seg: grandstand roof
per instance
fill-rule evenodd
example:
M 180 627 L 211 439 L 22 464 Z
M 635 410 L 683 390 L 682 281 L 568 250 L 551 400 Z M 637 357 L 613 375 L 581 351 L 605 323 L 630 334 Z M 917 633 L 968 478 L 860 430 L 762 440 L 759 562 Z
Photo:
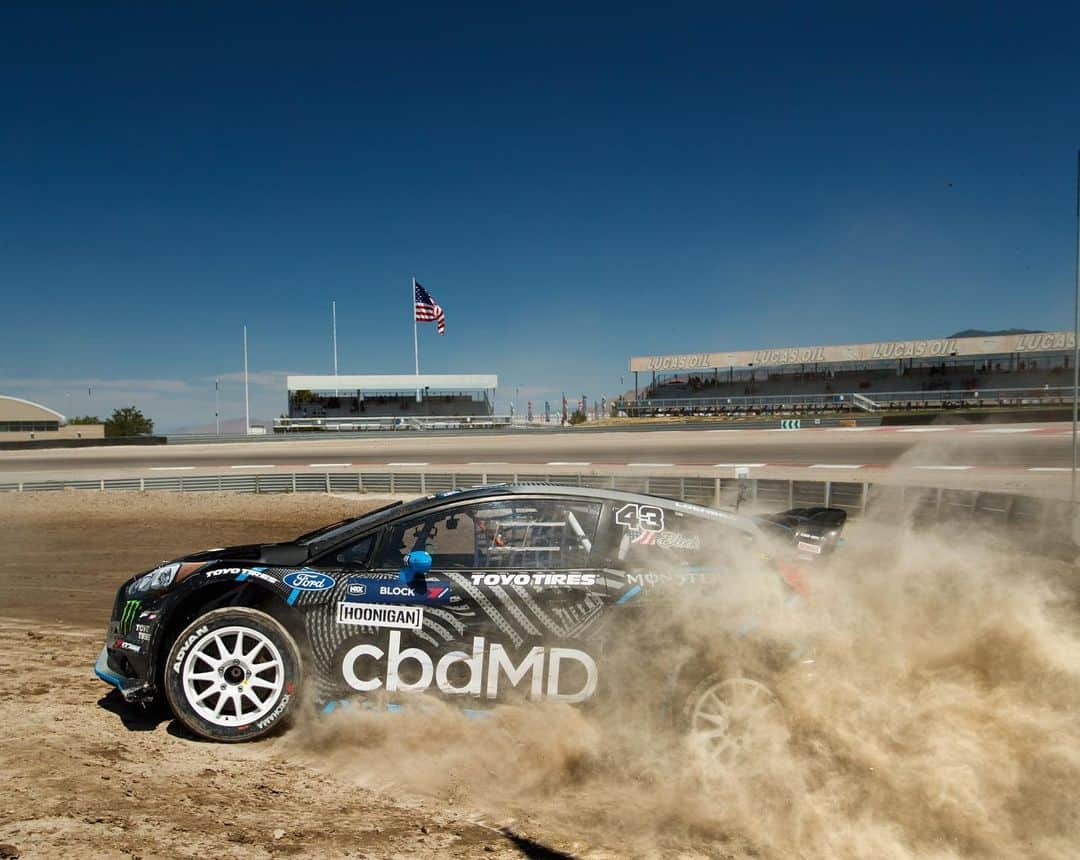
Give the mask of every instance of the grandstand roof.
M 306 390 L 323 392 L 341 390 L 403 392 L 421 388 L 438 391 L 475 391 L 498 388 L 498 376 L 491 374 L 402 374 L 395 375 L 308 375 L 287 377 L 287 387 L 289 391 Z
M 712 352 L 632 357 L 629 361 L 629 371 L 644 371 L 762 366 L 779 366 L 796 364 L 861 362 L 905 358 L 944 358 L 958 356 L 1003 355 L 1013 353 L 1060 352 L 1074 349 L 1073 331 L 1050 332 L 972 337 L 880 342 L 827 346 L 784 347 L 728 352 Z

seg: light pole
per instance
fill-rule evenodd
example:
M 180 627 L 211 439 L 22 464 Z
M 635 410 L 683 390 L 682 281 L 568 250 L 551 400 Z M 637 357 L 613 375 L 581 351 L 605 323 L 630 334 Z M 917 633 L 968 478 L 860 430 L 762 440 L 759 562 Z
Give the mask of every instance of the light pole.
M 338 372 L 338 357 L 337 346 L 336 323 L 336 300 L 332 300 L 331 304 L 332 318 L 332 342 L 333 364 L 333 373 L 335 377 L 335 396 L 339 396 L 339 391 L 336 387 Z
M 215 417 L 216 435 L 220 435 L 219 399 L 219 378 L 215 378 Z
M 245 436 L 250 435 L 250 420 L 249 397 L 248 370 L 247 325 L 243 326 L 243 353 L 244 375 L 245 418 Z
M 338 374 L 337 336 L 336 335 L 336 300 L 332 300 L 331 304 L 332 318 L 332 342 L 333 364 L 333 372 L 336 378 Z

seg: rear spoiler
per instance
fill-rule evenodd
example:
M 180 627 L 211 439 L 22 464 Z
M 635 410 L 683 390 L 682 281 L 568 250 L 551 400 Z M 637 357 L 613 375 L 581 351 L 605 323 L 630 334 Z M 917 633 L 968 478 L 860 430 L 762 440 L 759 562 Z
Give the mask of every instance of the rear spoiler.
M 840 536 L 847 519 L 847 513 L 843 508 L 811 507 L 809 508 L 796 508 L 774 514 L 760 516 L 755 519 L 770 532 L 785 537 L 793 543 L 800 552 L 810 556 L 820 556 L 830 554 L 840 542 Z

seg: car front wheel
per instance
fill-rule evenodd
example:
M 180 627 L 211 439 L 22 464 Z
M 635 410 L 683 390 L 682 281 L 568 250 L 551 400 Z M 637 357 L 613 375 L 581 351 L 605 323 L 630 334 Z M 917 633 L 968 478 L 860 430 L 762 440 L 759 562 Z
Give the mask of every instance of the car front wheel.
M 194 620 L 176 639 L 170 651 L 164 673 L 166 698 L 175 716 L 184 726 L 197 735 L 220 742 L 248 741 L 263 737 L 284 723 L 295 709 L 302 680 L 302 667 L 299 649 L 291 634 L 274 617 L 255 609 L 235 607 L 214 610 Z

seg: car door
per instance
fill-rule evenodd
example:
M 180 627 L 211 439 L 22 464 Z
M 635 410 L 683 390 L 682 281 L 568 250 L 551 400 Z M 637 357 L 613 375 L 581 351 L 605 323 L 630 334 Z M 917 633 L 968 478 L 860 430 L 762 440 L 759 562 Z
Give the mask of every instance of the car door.
M 398 633 L 391 653 L 399 653 L 408 639 L 413 676 L 408 683 L 448 695 L 465 695 L 482 700 L 508 700 L 525 697 L 580 701 L 590 697 L 596 688 L 595 636 L 605 604 L 603 579 L 592 565 L 592 548 L 602 505 L 596 501 L 516 494 L 446 505 L 390 523 L 370 571 L 378 600 L 418 609 L 421 625 Z M 408 552 L 427 551 L 433 560 L 430 571 L 411 587 L 394 580 Z

